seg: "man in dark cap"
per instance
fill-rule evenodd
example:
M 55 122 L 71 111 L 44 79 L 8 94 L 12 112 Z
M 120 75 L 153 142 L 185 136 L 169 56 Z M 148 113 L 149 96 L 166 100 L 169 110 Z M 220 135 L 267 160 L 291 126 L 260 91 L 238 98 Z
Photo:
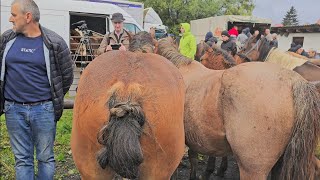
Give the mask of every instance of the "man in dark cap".
M 114 13 L 112 16 L 111 20 L 114 28 L 114 31 L 105 35 L 98 49 L 97 54 L 99 55 L 104 53 L 105 52 L 115 50 L 120 50 L 125 51 L 128 49 L 130 40 L 131 38 L 130 34 L 123 28 L 123 21 L 125 20 L 122 14 L 120 13 Z
M 223 41 L 221 45 L 221 49 L 224 49 L 225 50 L 233 56 L 237 53 L 237 50 L 236 43 L 232 41 L 230 41 L 230 36 L 228 32 L 229 31 L 224 30 L 226 31 L 222 31 L 221 35 L 222 41 Z

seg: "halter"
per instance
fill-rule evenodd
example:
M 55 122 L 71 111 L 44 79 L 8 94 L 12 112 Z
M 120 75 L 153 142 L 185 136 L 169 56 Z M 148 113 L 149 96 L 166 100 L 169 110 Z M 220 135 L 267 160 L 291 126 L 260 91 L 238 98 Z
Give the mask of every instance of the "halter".
M 254 50 L 255 48 L 258 52 L 259 42 L 260 44 L 260 38 L 253 47 L 252 45 L 252 48 L 247 52 L 245 54 L 241 53 L 237 53 L 239 57 L 244 58 L 250 61 L 251 63 L 252 61 L 248 56 L 248 54 Z
M 252 60 L 247 56 L 241 53 L 237 53 L 237 54 L 239 57 L 244 59 L 248 62 L 252 62 Z

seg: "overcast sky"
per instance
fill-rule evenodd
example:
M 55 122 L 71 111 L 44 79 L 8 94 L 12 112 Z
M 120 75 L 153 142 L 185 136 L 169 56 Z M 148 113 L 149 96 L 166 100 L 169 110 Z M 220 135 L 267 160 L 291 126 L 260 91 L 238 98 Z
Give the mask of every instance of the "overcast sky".
M 302 25 L 307 23 L 312 24 L 316 23 L 317 20 L 320 19 L 320 0 L 253 0 L 255 3 L 255 8 L 253 11 L 253 15 L 256 16 L 266 18 L 271 18 L 272 20 L 272 24 L 277 24 L 281 23 L 283 18 L 286 14 L 286 12 L 291 8 L 289 7 L 294 6 L 297 11 L 298 16 L 299 24 Z

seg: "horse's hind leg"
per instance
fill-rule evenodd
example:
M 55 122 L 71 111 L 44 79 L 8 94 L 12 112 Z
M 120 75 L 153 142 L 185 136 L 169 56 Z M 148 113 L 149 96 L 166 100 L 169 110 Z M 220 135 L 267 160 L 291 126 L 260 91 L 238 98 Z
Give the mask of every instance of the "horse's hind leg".
M 220 163 L 220 168 L 218 169 L 217 176 L 222 177 L 224 177 L 224 174 L 227 169 L 228 165 L 228 157 L 226 156 L 224 157 L 222 157 L 221 164 Z
M 271 171 L 271 180 L 277 180 L 281 177 L 280 176 L 282 165 L 283 158 L 281 157 L 273 167 Z
M 255 172 L 251 171 L 251 172 L 244 169 L 240 166 L 239 165 L 240 173 L 240 180 L 267 180 L 267 175 L 265 173 L 261 172 Z
M 210 156 L 209 157 L 206 168 L 205 172 L 200 176 L 200 179 L 203 180 L 209 180 L 209 179 L 211 175 L 214 171 L 215 169 L 215 165 L 216 157 Z
M 171 180 L 178 180 L 178 167 L 174 172 L 170 179 Z
M 197 172 L 198 162 L 198 153 L 194 151 L 189 148 L 188 153 L 189 160 L 190 162 L 190 167 L 191 165 L 190 170 L 191 168 L 190 173 L 190 180 L 195 180 L 197 179 L 196 170 Z

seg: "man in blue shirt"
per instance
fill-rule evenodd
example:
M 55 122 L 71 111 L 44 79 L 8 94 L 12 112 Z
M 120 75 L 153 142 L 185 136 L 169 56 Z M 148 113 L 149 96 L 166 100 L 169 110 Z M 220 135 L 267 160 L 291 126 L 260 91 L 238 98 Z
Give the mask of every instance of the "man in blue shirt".
M 47 180 L 53 180 L 55 169 L 55 164 L 53 148 L 54 144 L 56 129 L 56 123 L 62 115 L 63 107 L 63 98 L 69 89 L 73 79 L 73 69 L 70 54 L 68 47 L 62 38 L 54 32 L 42 27 L 39 23 L 40 15 L 39 8 L 33 0 L 14 0 L 11 6 L 11 16 L 9 20 L 13 24 L 13 28 L 7 31 L 1 35 L 0 56 L 0 72 L 1 76 L 0 91 L 0 114 L 5 113 L 7 127 L 11 145 L 15 158 L 16 179 L 21 180 L 31 180 L 35 179 L 34 160 L 34 148 L 36 151 L 36 157 L 38 161 L 38 171 L 36 179 Z

